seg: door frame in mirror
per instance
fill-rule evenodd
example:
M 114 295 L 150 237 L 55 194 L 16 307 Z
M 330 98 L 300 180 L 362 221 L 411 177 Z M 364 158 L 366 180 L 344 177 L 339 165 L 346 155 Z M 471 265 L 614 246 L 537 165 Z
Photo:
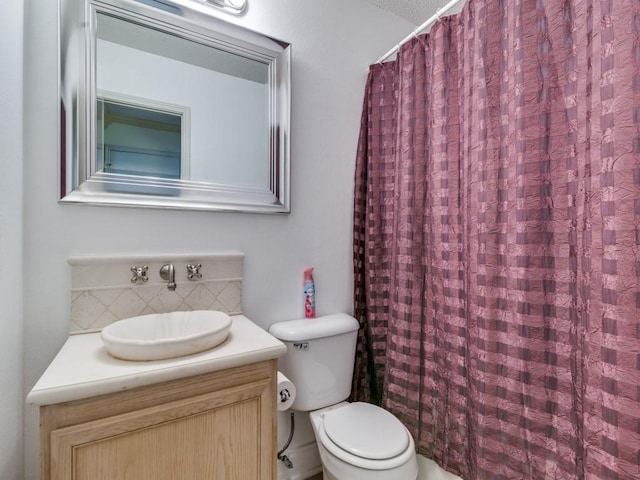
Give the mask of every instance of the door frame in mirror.
M 290 164 L 291 48 L 289 44 L 224 21 L 210 14 L 210 6 L 190 0 L 162 0 L 161 4 L 171 6 L 171 14 L 138 0 L 59 0 L 59 138 L 60 166 L 59 173 L 60 203 L 260 213 L 290 213 Z M 268 160 L 269 164 L 269 185 L 264 188 L 176 179 L 95 172 L 97 140 L 96 132 L 98 91 L 96 79 L 97 13 L 114 16 L 261 62 L 268 66 L 269 140 Z

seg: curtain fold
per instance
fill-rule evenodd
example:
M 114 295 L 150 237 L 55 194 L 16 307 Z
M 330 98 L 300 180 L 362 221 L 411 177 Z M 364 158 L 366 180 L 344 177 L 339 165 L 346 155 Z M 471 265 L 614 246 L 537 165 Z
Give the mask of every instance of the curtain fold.
M 440 21 L 430 32 L 403 45 L 395 61 L 371 67 L 365 95 L 357 159 L 354 216 L 355 313 L 361 325 L 353 397 L 380 404 L 398 416 L 415 437 L 419 451 L 466 479 L 640 479 L 640 3 L 636 0 L 524 0 L 491 2 L 470 0 L 460 14 Z

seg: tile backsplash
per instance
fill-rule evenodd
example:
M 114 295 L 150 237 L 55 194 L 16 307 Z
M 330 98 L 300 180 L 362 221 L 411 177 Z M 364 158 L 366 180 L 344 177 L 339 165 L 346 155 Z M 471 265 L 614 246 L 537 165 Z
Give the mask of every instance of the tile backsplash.
M 231 314 L 242 314 L 242 268 L 244 256 L 241 252 L 217 254 L 183 255 L 97 256 L 71 257 L 68 261 L 71 268 L 71 317 L 70 334 L 98 332 L 105 326 L 118 320 L 143 314 L 162 313 L 179 310 L 219 310 Z M 161 266 L 171 262 L 175 269 L 176 290 L 171 292 L 167 287 L 167 282 L 161 279 L 159 273 Z M 148 266 L 148 283 L 131 283 L 131 266 Z M 201 263 L 202 279 L 194 281 L 188 280 L 186 265 L 191 263 Z

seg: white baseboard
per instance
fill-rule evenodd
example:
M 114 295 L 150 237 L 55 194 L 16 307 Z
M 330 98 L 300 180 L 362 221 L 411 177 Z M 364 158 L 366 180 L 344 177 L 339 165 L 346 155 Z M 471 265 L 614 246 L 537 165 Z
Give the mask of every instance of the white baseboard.
M 306 444 L 291 448 L 284 452 L 293 464 L 293 469 L 288 469 L 282 461 L 278 460 L 277 473 L 278 480 L 302 480 L 307 479 L 317 474 L 322 472 L 322 466 L 316 442 Z

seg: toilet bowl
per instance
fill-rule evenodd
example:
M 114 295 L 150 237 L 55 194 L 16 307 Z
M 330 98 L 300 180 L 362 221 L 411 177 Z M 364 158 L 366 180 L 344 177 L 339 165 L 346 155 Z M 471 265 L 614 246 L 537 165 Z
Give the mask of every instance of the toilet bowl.
M 362 402 L 349 403 L 345 401 L 350 395 L 357 336 L 358 322 L 347 314 L 337 314 L 313 319 L 302 319 L 275 323 L 269 328 L 270 333 L 285 343 L 288 352 L 278 360 L 279 368 L 295 385 L 297 394 L 290 409 L 309 412 L 324 470 L 324 480 L 416 480 L 418 473 L 417 459 L 414 442 L 409 432 L 395 416 L 380 407 Z
M 381 408 L 371 404 L 343 402 L 337 405 L 310 412 L 310 418 L 317 442 L 323 466 L 324 480 L 416 480 L 418 473 L 418 468 L 414 442 L 408 431 L 393 415 Z

